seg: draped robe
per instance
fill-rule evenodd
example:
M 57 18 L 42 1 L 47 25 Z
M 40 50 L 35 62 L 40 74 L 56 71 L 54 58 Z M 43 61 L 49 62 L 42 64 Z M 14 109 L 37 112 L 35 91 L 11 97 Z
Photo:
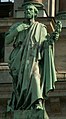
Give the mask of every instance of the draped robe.
M 55 81 L 57 81 L 55 69 L 54 62 L 53 48 L 53 44 L 54 40 L 52 38 L 52 42 L 50 44 L 50 39 L 49 37 L 45 37 L 47 36 L 47 32 L 46 27 L 45 25 L 38 22 L 36 22 L 28 26 L 25 24 L 23 24 L 23 29 L 20 33 L 19 31 L 18 34 L 15 38 L 13 46 L 15 46 L 14 47 L 10 55 L 9 59 L 9 63 L 10 73 L 13 79 L 13 90 L 11 99 L 8 102 L 8 110 L 26 109 L 30 109 L 31 105 L 37 100 L 40 99 L 44 99 L 45 95 L 47 96 L 49 90 L 53 89 L 55 86 Z M 8 33 L 12 31 L 13 29 L 17 27 L 17 25 L 15 25 L 11 27 Z M 25 27 L 26 25 L 26 29 Z

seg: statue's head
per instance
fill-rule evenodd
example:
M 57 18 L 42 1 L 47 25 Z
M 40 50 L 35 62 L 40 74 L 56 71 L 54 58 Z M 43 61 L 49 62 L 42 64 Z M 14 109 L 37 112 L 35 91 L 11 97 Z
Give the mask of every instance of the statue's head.
M 28 18 L 33 19 L 31 18 L 36 18 L 38 14 L 38 9 L 44 6 L 42 3 L 42 0 L 27 0 L 29 1 L 25 0 L 24 1 L 22 5 L 23 10 L 24 8 L 25 17 Z
M 36 5 L 31 4 L 27 4 L 27 6 L 26 4 L 24 8 L 26 8 L 24 10 L 25 18 L 32 19 L 32 18 L 36 18 L 38 14 L 38 9 L 34 6 Z

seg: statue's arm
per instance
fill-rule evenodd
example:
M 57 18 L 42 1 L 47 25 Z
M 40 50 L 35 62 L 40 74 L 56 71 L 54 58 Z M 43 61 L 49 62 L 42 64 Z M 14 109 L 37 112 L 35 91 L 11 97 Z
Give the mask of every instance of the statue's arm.
M 60 33 L 62 29 L 62 25 L 61 21 L 58 21 L 55 25 L 55 31 L 49 35 L 49 42 L 52 43 L 58 40 Z
M 19 32 L 21 32 L 23 29 L 23 24 L 17 24 L 13 26 L 9 29 L 9 30 L 5 35 L 5 43 L 8 44 L 12 43 L 17 36 Z
M 8 44 L 12 43 L 14 39 L 17 35 L 18 33 L 17 29 L 12 30 L 14 31 L 10 31 L 5 34 L 5 43 Z

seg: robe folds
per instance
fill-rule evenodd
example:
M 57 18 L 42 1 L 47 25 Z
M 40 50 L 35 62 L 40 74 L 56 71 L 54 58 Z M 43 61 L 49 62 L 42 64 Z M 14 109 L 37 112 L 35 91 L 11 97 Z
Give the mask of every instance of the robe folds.
M 53 44 L 54 40 L 52 38 L 52 42 L 50 44 L 50 37 L 47 37 L 48 33 L 47 34 L 46 26 L 45 25 L 38 22 L 36 22 L 32 24 L 28 26 L 28 25 L 23 23 L 23 30 L 20 32 L 18 32 L 18 35 L 14 38 L 13 49 L 9 57 L 9 63 L 10 73 L 13 79 L 13 90 L 11 99 L 8 102 L 8 106 L 7 110 L 11 110 L 24 109 L 30 109 L 31 105 L 37 100 L 40 99 L 44 99 L 46 94 L 47 97 L 48 91 L 54 89 L 55 85 L 55 81 L 57 81 L 55 69 L 54 63 L 53 46 L 54 48 Z M 13 25 L 9 30 L 8 34 L 15 29 L 18 25 Z M 8 41 L 7 43 L 9 44 Z

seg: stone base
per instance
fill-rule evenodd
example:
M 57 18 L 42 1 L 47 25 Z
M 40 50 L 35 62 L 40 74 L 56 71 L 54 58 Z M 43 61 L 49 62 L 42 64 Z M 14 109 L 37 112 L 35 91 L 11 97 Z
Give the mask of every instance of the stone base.
M 49 119 L 46 112 L 44 114 L 44 110 L 29 110 L 21 111 L 17 110 L 19 111 L 14 111 L 14 118 L 12 119 Z
M 47 116 L 46 110 L 26 110 L 22 111 L 20 110 L 16 110 L 13 112 L 4 112 L 1 114 L 0 115 L 0 119 L 49 119 L 48 114 Z
M 13 112 L 2 112 L 4 113 L 0 114 L 0 119 L 13 119 L 13 114 L 14 116 Z

